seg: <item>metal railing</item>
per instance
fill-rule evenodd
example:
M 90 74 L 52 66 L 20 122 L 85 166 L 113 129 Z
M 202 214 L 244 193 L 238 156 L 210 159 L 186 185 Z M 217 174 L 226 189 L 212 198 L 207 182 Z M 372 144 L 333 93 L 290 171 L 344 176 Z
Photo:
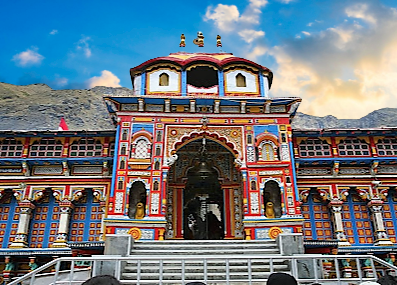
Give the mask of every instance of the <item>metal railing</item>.
M 283 272 L 290 273 L 302 284 L 317 282 L 323 284 L 352 284 L 367 281 L 375 281 L 386 272 L 397 273 L 397 267 L 388 263 L 381 259 L 368 255 L 304 255 L 283 256 L 277 255 L 260 257 L 251 255 L 232 255 L 210 256 L 206 255 L 154 256 L 131 256 L 127 257 L 113 256 L 77 257 L 62 257 L 52 261 L 29 273 L 13 281 L 9 285 L 25 284 L 38 285 L 43 277 L 47 278 L 45 284 L 81 284 L 90 277 L 105 274 L 113 275 L 123 284 L 183 284 L 194 281 L 201 281 L 207 284 L 247 284 L 252 285 L 266 282 L 270 274 L 274 272 Z M 89 274 L 84 277 L 79 276 L 77 266 L 83 262 L 91 261 L 91 266 L 87 268 Z M 55 272 L 45 273 L 51 270 Z

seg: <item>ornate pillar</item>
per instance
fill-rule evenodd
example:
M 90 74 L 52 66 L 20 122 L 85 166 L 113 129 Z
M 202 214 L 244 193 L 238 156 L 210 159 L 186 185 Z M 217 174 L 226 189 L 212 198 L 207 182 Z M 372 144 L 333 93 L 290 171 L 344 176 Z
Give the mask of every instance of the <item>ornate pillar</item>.
M 368 204 L 371 214 L 371 219 L 373 223 L 374 231 L 374 237 L 375 241 L 374 245 L 379 246 L 388 246 L 393 245 L 387 234 L 385 229 L 384 224 L 382 213 L 383 207 L 383 201 L 379 200 L 371 200 Z
M 20 209 L 18 227 L 16 236 L 13 242 L 11 243 L 10 248 L 21 248 L 28 247 L 28 240 L 27 240 L 29 228 L 31 217 L 32 211 L 35 207 L 35 205 L 29 201 L 23 201 L 18 204 L 18 208 Z
M 339 200 L 332 200 L 329 204 L 330 209 L 331 209 L 333 224 L 335 236 L 339 241 L 338 242 L 339 246 L 350 246 L 350 245 L 344 232 L 343 222 L 342 215 L 342 207 L 343 201 Z
M 70 219 L 70 215 L 74 207 L 73 203 L 70 201 L 65 200 L 59 202 L 60 210 L 60 219 L 58 229 L 58 233 L 57 237 L 52 246 L 52 247 L 57 248 L 69 247 L 68 246 L 67 242 L 68 238 L 69 230 Z
M 106 202 L 102 201 L 101 200 L 100 205 L 102 213 L 101 218 L 101 230 L 99 239 L 100 241 L 104 241 L 106 239 L 104 238 L 106 233 L 105 234 L 106 229 L 104 219 L 105 219 L 106 207 Z

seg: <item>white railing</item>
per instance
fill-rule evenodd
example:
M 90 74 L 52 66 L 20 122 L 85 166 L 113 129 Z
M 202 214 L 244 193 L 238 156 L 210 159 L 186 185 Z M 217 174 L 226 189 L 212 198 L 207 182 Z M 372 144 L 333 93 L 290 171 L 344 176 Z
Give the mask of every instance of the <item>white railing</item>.
M 305 255 L 283 256 L 278 255 L 261 257 L 248 255 L 228 255 L 214 256 L 200 255 L 160 256 L 133 256 L 125 257 L 104 255 L 92 257 L 62 257 L 52 261 L 29 273 L 13 281 L 9 285 L 25 284 L 34 285 L 40 284 L 40 279 L 46 276 L 46 284 L 60 284 L 64 285 L 79 284 L 83 283 L 87 278 L 76 273 L 81 269 L 77 269 L 82 261 L 90 263 L 88 277 L 106 274 L 114 275 L 123 284 L 185 284 L 192 281 L 201 281 L 208 284 L 247 284 L 251 285 L 257 282 L 266 282 L 269 275 L 274 272 L 287 272 L 294 276 L 299 282 L 310 283 L 317 282 L 323 284 L 333 284 L 338 285 L 357 282 L 374 281 L 378 280 L 378 275 L 387 272 L 397 274 L 397 267 L 390 264 L 379 258 L 368 255 Z M 55 271 L 49 276 L 46 272 Z

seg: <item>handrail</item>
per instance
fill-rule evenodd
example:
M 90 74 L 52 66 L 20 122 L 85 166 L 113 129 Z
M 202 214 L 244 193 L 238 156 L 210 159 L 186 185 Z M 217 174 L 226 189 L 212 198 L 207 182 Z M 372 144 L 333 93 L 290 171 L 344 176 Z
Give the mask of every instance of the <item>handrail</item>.
M 391 270 L 397 271 L 397 266 L 392 265 L 377 257 L 370 255 L 319 255 L 307 254 L 287 256 L 277 255 L 269 255 L 263 256 L 238 254 L 240 255 L 184 255 L 174 256 L 150 255 L 140 255 L 124 257 L 118 256 L 106 256 L 108 255 L 89 257 L 61 257 L 50 262 L 23 276 L 18 278 L 7 285 L 16 285 L 22 282 L 30 279 L 30 282 L 25 284 L 33 285 L 39 274 L 55 265 L 54 282 L 51 284 L 59 284 L 57 278 L 62 262 L 66 262 L 70 263 L 69 275 L 66 281 L 64 279 L 62 284 L 81 284 L 72 278 L 75 271 L 75 263 L 79 261 L 92 261 L 91 271 L 92 277 L 100 274 L 97 269 L 98 262 L 107 261 L 115 261 L 116 277 L 121 278 L 121 283 L 126 284 L 129 280 L 122 278 L 122 262 L 134 261 L 137 262 L 137 271 L 136 284 L 143 284 L 146 282 L 142 278 L 142 264 L 146 261 L 158 261 L 160 267 L 158 275 L 159 284 L 164 284 L 168 281 L 163 278 L 166 261 L 176 261 L 180 262 L 181 268 L 181 278 L 172 282 L 184 284 L 186 271 L 186 261 L 203 261 L 203 280 L 213 282 L 207 278 L 210 274 L 208 271 L 208 261 L 225 262 L 225 279 L 218 280 L 227 284 L 231 284 L 239 279 L 231 279 L 231 262 L 236 262 L 247 261 L 247 270 L 242 272 L 249 277 L 240 280 L 249 284 L 253 281 L 265 282 L 267 278 L 252 279 L 253 272 L 248 264 L 252 264 L 253 261 L 268 261 L 270 267 L 268 273 L 274 272 L 275 261 L 289 261 L 290 271 L 299 282 L 324 282 L 333 280 L 339 282 L 334 284 L 341 284 L 340 282 L 344 280 L 353 281 L 376 281 L 376 274 L 372 277 L 365 277 L 360 261 L 370 259 L 371 261 L 371 267 L 374 273 L 376 273 L 375 262 Z M 342 275 L 342 268 L 340 264 L 340 260 L 355 260 L 358 277 L 351 277 L 347 278 Z M 325 278 L 316 270 L 323 269 L 322 265 L 325 260 L 327 261 L 332 260 L 335 267 L 336 278 L 333 279 Z M 312 262 L 314 278 L 304 278 L 299 276 L 300 272 L 298 266 L 299 261 L 311 261 Z

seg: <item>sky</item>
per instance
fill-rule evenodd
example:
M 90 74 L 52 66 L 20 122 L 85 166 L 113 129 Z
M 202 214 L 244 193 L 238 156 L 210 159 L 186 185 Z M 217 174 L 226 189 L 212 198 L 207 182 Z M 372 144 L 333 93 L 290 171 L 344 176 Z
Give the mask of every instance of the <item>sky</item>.
M 0 82 L 21 85 L 44 83 L 55 89 L 87 89 L 97 86 L 125 87 L 132 88 L 129 69 L 153 58 L 176 52 L 229 52 L 237 56 L 252 60 L 272 70 L 275 75 L 270 95 L 274 97 L 301 97 L 303 101 L 298 111 L 318 116 L 334 115 L 339 118 L 360 118 L 377 109 L 388 107 L 397 108 L 397 0 L 274 0 L 172 1 L 83 0 L 32 1 L 28 0 L 0 1 Z M 192 44 L 199 30 L 204 33 L 206 45 L 201 48 Z M 180 36 L 183 32 L 186 37 L 186 48 L 179 48 Z M 216 47 L 216 37 L 219 33 L 222 38 L 223 48 Z

